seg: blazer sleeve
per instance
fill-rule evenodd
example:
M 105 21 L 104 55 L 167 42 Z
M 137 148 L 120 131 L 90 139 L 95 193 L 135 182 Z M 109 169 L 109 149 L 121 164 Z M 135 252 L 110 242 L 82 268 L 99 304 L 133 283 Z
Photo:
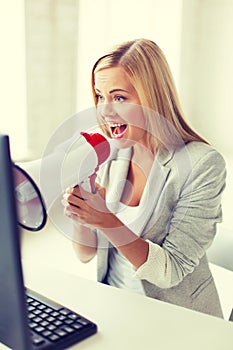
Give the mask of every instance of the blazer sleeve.
M 212 149 L 193 164 L 192 169 L 180 192 L 179 198 L 174 208 L 170 221 L 167 234 L 161 248 L 166 250 L 171 262 L 171 287 L 181 282 L 186 275 L 192 273 L 194 269 L 199 263 L 199 262 L 212 242 L 216 233 L 216 224 L 222 221 L 221 195 L 225 186 L 226 175 L 225 162 L 222 156 L 216 151 Z

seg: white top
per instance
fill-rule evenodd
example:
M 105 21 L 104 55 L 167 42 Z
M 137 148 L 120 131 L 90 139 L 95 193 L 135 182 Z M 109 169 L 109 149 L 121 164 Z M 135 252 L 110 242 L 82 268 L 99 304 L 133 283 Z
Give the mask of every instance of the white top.
M 139 267 L 137 272 L 134 267 L 116 248 L 111 248 L 109 253 L 107 283 L 118 288 L 122 288 L 136 292 L 140 294 L 145 294 L 141 280 L 141 276 L 148 275 L 159 287 L 165 288 L 170 285 L 171 277 L 171 263 L 167 253 L 159 245 L 149 242 L 149 252 L 147 260 L 144 264 Z M 121 209 L 116 215 L 121 221 L 137 235 L 139 235 L 140 229 L 143 224 L 142 220 L 136 218 L 140 218 L 140 213 L 144 211 L 149 204 L 146 200 L 147 196 L 145 193 L 148 186 L 146 186 L 139 205 L 134 207 L 125 205 L 121 203 L 119 204 Z
M 121 288 L 127 289 L 141 294 L 145 294 L 141 281 L 135 277 L 135 270 L 133 266 L 116 248 L 111 248 L 109 254 L 109 260 L 108 262 L 109 266 L 107 280 L 108 284 L 116 287 Z M 137 220 L 135 220 L 143 204 L 143 201 L 141 201 L 139 206 L 134 207 L 130 206 L 122 205 L 120 212 L 116 214 L 119 219 L 127 226 L 137 234 L 138 229 Z

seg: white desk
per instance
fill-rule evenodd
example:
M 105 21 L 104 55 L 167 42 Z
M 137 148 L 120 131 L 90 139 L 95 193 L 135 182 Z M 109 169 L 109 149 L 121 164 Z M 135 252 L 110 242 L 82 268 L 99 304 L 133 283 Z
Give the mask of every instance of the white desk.
M 71 242 L 49 224 L 42 232 L 36 233 L 23 232 L 22 244 L 23 267 L 26 286 L 39 292 L 85 316 L 96 323 L 99 329 L 97 334 L 72 347 L 72 349 L 87 350 L 183 350 L 233 350 L 233 323 L 182 308 L 139 295 L 131 293 L 95 282 L 95 261 L 85 265 L 79 263 L 72 250 Z M 232 286 L 232 272 L 224 272 L 224 280 L 229 280 L 229 286 Z M 212 267 L 215 273 L 223 275 L 221 269 Z M 224 294 L 229 300 L 230 305 L 233 294 L 229 295 Z M 0 344 L 0 350 L 7 348 Z M 225 287 L 225 281 L 220 287 Z M 83 279 L 86 275 L 90 279 Z
M 37 233 L 31 233 L 28 231 L 22 231 L 22 258 L 31 265 L 39 264 L 45 269 L 57 269 L 66 273 L 71 273 L 75 275 L 94 280 L 96 280 L 96 258 L 87 264 L 82 264 L 76 257 L 70 240 L 61 233 L 49 222 L 48 223 L 45 228 L 41 231 Z M 233 272 L 218 266 L 211 264 L 210 265 L 219 293 L 225 319 L 228 320 L 233 306 Z
M 71 349 L 106 350 L 142 350 L 172 350 L 233 350 L 233 323 L 182 308 L 111 287 L 96 283 L 95 261 L 85 265 L 79 262 L 74 253 L 70 241 L 59 232 L 49 222 L 40 233 L 30 233 L 24 230 L 22 237 L 22 253 L 24 264 L 25 281 L 27 286 L 61 303 L 97 323 L 99 330 L 97 334 L 80 343 Z M 225 314 L 228 315 L 233 303 L 233 273 L 218 267 L 210 266 L 217 279 L 222 298 L 227 300 Z M 89 279 L 84 279 L 85 275 Z
M 188 350 L 233 350 L 233 323 L 182 308 L 142 296 L 104 285 L 60 270 L 46 269 L 24 261 L 25 285 L 61 303 L 97 323 L 99 330 L 97 334 L 72 347 L 72 349 L 105 350 L 137 350 L 141 349 L 150 350 L 159 349 L 166 350 L 171 349 Z

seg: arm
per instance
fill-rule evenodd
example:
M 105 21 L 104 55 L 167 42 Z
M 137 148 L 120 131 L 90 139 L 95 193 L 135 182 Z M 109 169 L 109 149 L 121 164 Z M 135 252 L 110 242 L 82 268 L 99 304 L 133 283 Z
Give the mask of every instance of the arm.
M 112 245 L 116 247 L 136 269 L 146 262 L 148 255 L 149 250 L 149 246 L 148 242 L 143 239 L 139 237 L 135 234 L 127 227 L 126 227 L 114 214 L 110 213 L 105 216 L 104 220 L 100 224 L 99 228 L 102 232 L 108 239 Z
M 213 150 L 197 157 L 187 178 L 181 188 L 178 200 L 174 202 L 174 206 L 169 219 L 167 216 L 166 225 L 166 234 L 161 247 L 149 240 L 149 253 L 147 262 L 136 271 L 136 274 L 139 278 L 144 279 L 162 288 L 169 288 L 179 284 L 187 275 L 192 273 L 211 244 L 216 233 L 216 224 L 220 222 L 222 218 L 221 205 L 221 198 L 222 192 L 225 186 L 225 180 L 226 174 L 224 161 L 220 154 Z M 144 238 L 154 239 L 153 230 Z M 175 177 L 173 181 L 178 182 Z M 154 227 L 155 232 L 157 227 Z
M 96 255 L 97 251 L 97 238 L 95 232 L 88 227 L 74 223 L 74 231 L 73 242 L 72 240 L 73 247 L 77 256 L 81 262 L 86 263 L 90 261 Z
M 65 206 L 65 212 L 66 216 L 73 220 L 73 227 L 72 244 L 74 249 L 77 256 L 81 262 L 86 263 L 90 261 L 96 255 L 97 251 L 97 237 L 95 231 L 90 228 L 79 223 L 77 215 L 75 215 L 72 211 L 73 208 L 68 206 L 63 202 Z
M 89 261 L 91 257 L 95 255 L 97 248 L 97 239 L 93 229 L 94 228 L 100 229 L 102 232 L 115 247 L 137 268 L 147 260 L 148 250 L 149 246 L 147 242 L 137 236 L 129 229 L 112 213 L 108 210 L 105 201 L 105 190 L 98 185 L 98 191 L 94 194 L 89 193 L 78 187 L 68 189 L 64 197 L 64 198 L 68 203 L 66 210 L 74 221 L 75 225 L 75 244 L 74 242 L 75 249 L 79 257 L 83 261 Z
M 212 149 L 197 159 L 192 168 L 186 181 L 181 189 L 179 198 L 175 206 L 169 222 L 167 234 L 162 247 L 169 255 L 171 262 L 172 269 L 171 280 L 171 286 L 176 285 L 182 281 L 186 275 L 192 273 L 202 258 L 213 241 L 216 233 L 216 226 L 222 219 L 221 197 L 225 184 L 226 173 L 224 160 L 220 154 Z

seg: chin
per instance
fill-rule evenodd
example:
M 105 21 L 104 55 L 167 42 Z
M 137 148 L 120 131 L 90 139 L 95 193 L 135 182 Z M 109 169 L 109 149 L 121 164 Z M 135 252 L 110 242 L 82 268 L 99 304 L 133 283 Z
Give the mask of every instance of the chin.
M 134 146 L 135 142 L 136 141 L 125 139 L 113 139 L 114 143 L 115 146 L 119 149 L 124 149 L 129 148 Z

